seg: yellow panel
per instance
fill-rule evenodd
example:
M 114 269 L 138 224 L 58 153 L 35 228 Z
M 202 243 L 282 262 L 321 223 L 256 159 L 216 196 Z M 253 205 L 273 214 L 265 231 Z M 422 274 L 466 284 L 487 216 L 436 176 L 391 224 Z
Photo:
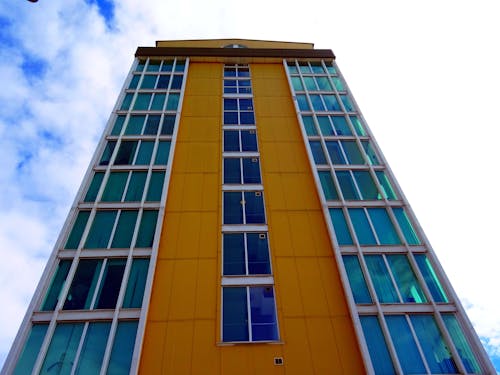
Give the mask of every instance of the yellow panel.
M 162 373 L 163 361 L 163 353 L 167 324 L 166 322 L 149 322 L 148 325 L 149 330 L 147 335 L 144 340 L 141 361 L 139 373 L 144 374 L 149 374 L 154 375 Z
M 328 286 L 323 285 L 321 277 L 318 271 L 318 258 L 296 258 L 297 271 L 299 275 L 299 289 L 303 301 L 304 311 L 306 316 L 328 316 L 329 314 L 328 306 L 325 300 L 326 294 L 329 290 Z
M 341 373 L 348 374 L 342 371 L 341 362 L 339 357 L 339 353 L 337 349 L 337 344 L 342 345 L 346 345 L 343 342 L 337 343 L 335 339 L 331 322 L 329 318 L 306 318 L 306 324 L 311 347 L 311 352 L 313 359 L 314 372 L 318 374 L 325 374 L 332 373 L 333 369 L 335 374 Z
M 345 374 L 360 375 L 365 374 L 364 368 L 362 363 L 359 359 L 361 355 L 359 351 L 356 339 L 353 336 L 351 327 L 352 327 L 351 319 L 348 317 L 333 317 L 332 321 L 336 342 L 338 343 L 337 348 L 341 360 L 341 364 Z
M 195 319 L 216 319 L 217 299 L 217 291 L 219 288 L 218 284 L 219 282 L 217 260 L 215 259 L 198 259 L 198 270 L 196 284 L 195 315 Z
M 164 364 L 162 367 L 162 373 L 167 374 L 183 375 L 191 373 L 192 349 L 194 325 L 193 321 L 172 321 L 167 324 L 167 331 L 164 348 Z
M 273 113 L 276 117 L 276 113 L 294 113 L 294 107 L 292 102 L 289 97 L 276 96 L 270 97 L 255 97 L 255 112 L 259 111 L 259 116 L 266 117 L 273 116 Z M 284 117 L 282 115 L 277 117 Z
M 311 43 L 293 42 L 271 41 L 263 40 L 241 39 L 196 39 L 194 40 L 179 40 L 157 41 L 156 44 L 157 47 L 188 47 L 195 48 L 199 47 L 210 48 L 220 48 L 232 44 L 241 44 L 246 46 L 249 48 L 277 48 L 300 49 L 312 49 L 315 45 Z
M 220 96 L 218 97 L 195 95 L 190 95 L 185 97 L 182 110 L 182 116 L 185 117 L 221 117 L 222 110 L 221 105 L 221 100 Z
M 197 260 L 176 260 L 174 268 L 174 276 L 172 282 L 172 290 L 171 301 L 168 315 L 168 319 L 172 320 L 187 319 L 191 319 L 194 317 L 195 307 L 196 285 L 196 277 L 198 270 L 198 264 Z
M 183 128 L 183 136 L 187 138 L 189 142 L 214 142 L 218 144 L 221 136 L 220 123 L 220 117 L 193 117 L 189 119 L 191 126 Z
M 276 261 L 274 265 L 274 272 L 280 283 L 276 283 L 277 295 L 279 292 L 279 299 L 280 303 L 278 307 L 282 312 L 285 317 L 296 316 L 304 316 L 304 311 L 303 300 L 301 296 L 300 282 L 298 278 L 298 275 L 295 258 L 276 257 Z
M 217 212 L 204 212 L 200 213 L 201 223 L 199 237 L 200 235 L 200 245 L 199 254 L 200 258 L 217 258 L 218 253 L 220 244 L 220 227 L 213 224 L 215 223 L 219 223 L 221 219 Z
M 293 249 L 291 239 L 290 231 L 289 220 L 287 212 L 273 211 L 272 214 L 270 209 L 267 209 L 268 214 L 268 221 L 269 225 L 271 225 L 273 229 L 272 233 L 269 237 L 270 245 L 272 252 L 275 256 L 293 256 Z
M 286 329 L 286 344 L 283 349 L 284 353 L 283 359 L 287 375 L 300 375 L 313 374 L 312 367 L 313 369 L 311 352 L 305 320 L 301 318 L 287 318 L 282 321 L 280 326 Z M 330 373 L 335 374 L 335 371 Z
M 171 300 L 172 284 L 174 262 L 170 261 L 160 260 L 157 262 L 155 276 L 155 285 L 160 287 L 153 288 L 149 310 L 149 314 L 148 319 L 152 321 L 165 321 L 168 313 Z
M 216 340 L 215 335 L 215 320 L 199 320 L 195 322 L 193 342 L 192 361 L 192 375 L 221 374 L 220 367 L 220 349 L 214 345 Z

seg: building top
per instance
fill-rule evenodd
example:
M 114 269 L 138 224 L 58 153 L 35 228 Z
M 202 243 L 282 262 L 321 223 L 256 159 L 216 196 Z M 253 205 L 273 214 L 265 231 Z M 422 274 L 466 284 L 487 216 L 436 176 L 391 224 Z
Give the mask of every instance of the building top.
M 156 47 L 180 47 L 197 48 L 201 47 L 208 48 L 248 48 L 271 49 L 308 49 L 310 50 L 314 48 L 314 43 L 289 42 L 279 41 L 255 40 L 251 39 L 240 39 L 237 38 L 233 39 L 204 39 L 182 40 L 168 40 L 156 41 Z

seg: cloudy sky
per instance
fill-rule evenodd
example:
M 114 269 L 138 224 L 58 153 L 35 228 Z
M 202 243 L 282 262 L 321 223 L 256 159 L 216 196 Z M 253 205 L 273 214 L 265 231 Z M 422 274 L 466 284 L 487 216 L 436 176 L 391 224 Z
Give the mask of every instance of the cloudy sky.
M 407 197 L 496 367 L 500 372 L 500 247 L 496 237 L 500 222 L 495 212 L 500 211 L 499 188 L 500 85 L 499 6 L 498 0 L 422 0 L 418 1 L 378 0 L 279 1 L 255 0 L 246 3 L 230 0 L 119 0 L 40 0 L 36 3 L 20 0 L 1 0 L 0 5 L 0 155 L 0 300 L 0 369 L 31 297 L 131 63 L 137 46 L 153 46 L 157 39 L 241 38 L 313 42 L 317 48 L 330 48 L 335 52 L 339 66 Z

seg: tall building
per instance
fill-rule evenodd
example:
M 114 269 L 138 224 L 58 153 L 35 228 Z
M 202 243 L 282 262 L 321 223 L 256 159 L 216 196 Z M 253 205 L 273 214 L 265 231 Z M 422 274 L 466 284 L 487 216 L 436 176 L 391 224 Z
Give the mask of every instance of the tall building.
M 158 41 L 155 47 L 138 47 L 136 57 L 4 367 L 2 374 L 301 374 L 495 374 L 489 360 L 336 65 L 333 51 L 314 49 L 312 44 L 231 39 L 227 40 Z

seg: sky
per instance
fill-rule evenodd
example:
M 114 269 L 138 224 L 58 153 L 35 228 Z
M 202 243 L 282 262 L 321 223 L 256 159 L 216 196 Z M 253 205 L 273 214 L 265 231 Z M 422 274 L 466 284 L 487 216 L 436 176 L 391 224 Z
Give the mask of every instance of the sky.
M 229 0 L 185 0 L 181 1 L 139 0 L 40 0 L 36 3 L 20 0 L 1 0 L 0 5 L 0 207 L 0 301 L 0 364 L 1 368 L 56 240 L 131 64 L 137 46 L 153 46 L 158 39 L 238 38 L 312 42 L 316 48 L 333 49 L 342 72 L 373 133 L 496 368 L 500 372 L 500 245 L 496 235 L 500 228 L 500 200 L 496 197 L 500 186 L 498 141 L 500 134 L 500 50 L 498 46 L 500 5 L 497 0 L 426 0 L 407 2 L 395 0 L 318 0 L 314 2 L 253 0 L 247 3 Z

